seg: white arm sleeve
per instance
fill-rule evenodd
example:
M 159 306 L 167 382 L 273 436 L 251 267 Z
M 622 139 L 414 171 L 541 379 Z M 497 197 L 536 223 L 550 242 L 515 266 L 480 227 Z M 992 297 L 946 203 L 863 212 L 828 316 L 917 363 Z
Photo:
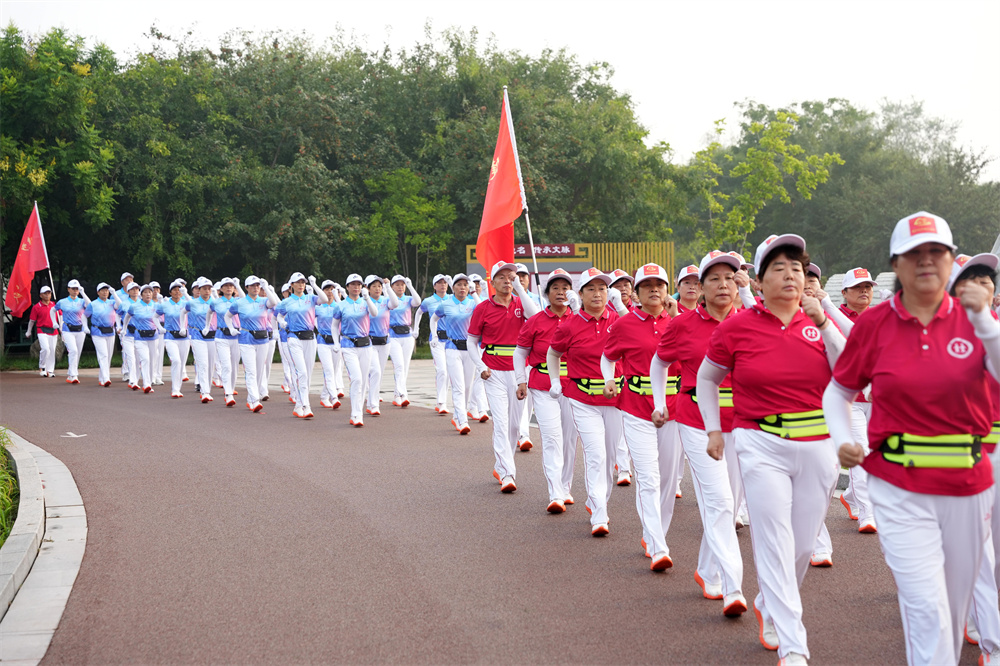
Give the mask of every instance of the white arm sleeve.
M 612 361 L 602 354 L 600 361 L 602 376 L 605 382 L 615 380 L 616 363 Z
M 660 359 L 658 355 L 654 353 L 650 366 L 650 377 L 653 396 L 654 410 L 660 412 L 664 418 L 668 418 L 668 410 L 666 406 L 665 395 L 669 364 Z
M 245 297 L 245 293 L 241 287 L 238 281 L 234 284 L 236 296 L 239 298 L 241 298 Z
M 550 395 L 557 398 L 562 392 L 560 373 L 557 369 L 560 368 L 561 358 L 562 354 L 550 347 L 547 352 L 546 359 L 547 366 L 550 370 L 549 376 L 550 378 Z
M 413 299 L 411 305 L 415 308 L 419 307 L 422 301 L 421 297 L 412 284 L 412 282 L 407 283 L 407 287 Z
M 846 340 L 844 336 L 832 322 L 828 322 L 826 326 L 821 331 L 821 335 L 826 349 L 828 360 L 831 370 L 835 367 L 837 361 L 846 344 Z
M 232 314 L 228 311 L 224 313 L 225 327 L 232 330 L 239 330 L 234 325 L 234 319 Z
M 745 308 L 750 308 L 756 304 L 756 300 L 753 292 L 749 286 L 738 287 L 738 293 L 742 303 Z
M 853 328 L 854 324 L 852 320 L 843 313 L 840 309 L 835 306 L 828 295 L 821 302 L 824 311 L 840 329 L 844 336 L 848 336 Z
M 419 307 L 414 313 L 413 322 L 411 327 L 411 331 L 416 334 L 419 332 L 420 324 L 422 318 L 423 312 Z M 413 337 L 418 337 L 418 334 Z
M 513 363 L 515 382 L 518 385 L 527 383 L 527 361 L 530 350 L 524 347 L 516 346 L 514 352 Z
M 847 443 L 855 443 L 852 434 L 852 426 L 851 407 L 857 393 L 844 389 L 831 380 L 826 389 L 823 396 L 823 413 L 832 439 L 837 447 Z
M 514 280 L 514 290 L 517 296 L 520 298 L 524 312 L 525 319 L 529 318 L 540 311 L 538 306 L 521 285 L 519 280 Z
M 378 314 L 378 309 L 375 303 L 367 293 L 363 297 L 367 304 L 367 308 L 368 312 L 371 317 L 376 317 Z
M 389 306 L 390 309 L 396 309 L 399 305 L 399 298 L 392 289 L 388 285 L 385 288 Z
M 987 360 L 986 368 L 995 379 L 999 379 L 997 370 L 1000 366 L 1000 322 L 992 318 L 988 307 L 977 313 L 966 310 L 969 321 L 973 325 L 976 335 L 980 340 L 985 348 Z
M 730 370 L 725 368 L 720 368 L 710 362 L 705 358 L 698 370 L 696 389 L 699 409 L 703 419 L 706 432 L 721 431 L 721 422 L 718 387 Z
M 480 336 L 470 335 L 467 336 L 467 349 L 471 356 L 478 373 L 482 373 L 489 369 L 482 360 L 482 350 L 480 346 Z

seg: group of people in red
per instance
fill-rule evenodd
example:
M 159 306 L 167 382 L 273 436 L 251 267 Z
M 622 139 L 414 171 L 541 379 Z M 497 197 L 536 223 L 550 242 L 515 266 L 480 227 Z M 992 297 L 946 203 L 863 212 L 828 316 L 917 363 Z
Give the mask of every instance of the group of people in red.
M 1000 430 L 1000 323 L 994 310 L 998 258 L 993 254 L 959 255 L 946 220 L 921 211 L 897 222 L 888 247 L 897 285 L 880 305 L 872 307 L 875 280 L 861 267 L 847 273 L 839 309 L 821 289 L 821 269 L 810 261 L 804 238 L 791 234 L 769 236 L 757 249 L 752 265 L 735 253 L 712 251 L 676 276 L 677 299 L 670 295 L 670 276 L 657 264 L 642 265 L 633 276 L 591 268 L 576 277 L 559 268 L 545 277 L 540 313 L 530 313 L 513 264 L 499 262 L 490 269 L 495 294 L 473 308 L 467 344 L 485 387 L 493 422 L 494 476 L 505 494 L 516 490 L 517 425 L 525 398 L 531 398 L 539 427 L 550 513 L 562 513 L 575 502 L 571 493 L 577 438 L 582 444 L 587 512 L 592 536 L 609 535 L 608 500 L 623 462 L 618 449 L 624 441 L 634 480 L 642 546 L 654 572 L 673 567 L 667 540 L 683 459 L 687 458 L 705 531 L 694 576 L 706 598 L 721 600 L 724 615 L 736 618 L 752 607 L 758 622 L 760 643 L 787 664 L 805 664 L 809 655 L 799 590 L 808 567 L 833 563 L 825 521 L 842 466 L 852 470 L 851 485 L 842 500 L 862 533 L 876 533 L 898 589 L 908 662 L 915 664 L 958 663 L 963 636 L 980 644 L 983 663 L 989 663 L 1000 644 L 995 540 L 1000 532 L 994 485 L 994 452 Z M 745 498 L 760 591 L 750 605 L 742 593 L 743 568 L 735 528 Z

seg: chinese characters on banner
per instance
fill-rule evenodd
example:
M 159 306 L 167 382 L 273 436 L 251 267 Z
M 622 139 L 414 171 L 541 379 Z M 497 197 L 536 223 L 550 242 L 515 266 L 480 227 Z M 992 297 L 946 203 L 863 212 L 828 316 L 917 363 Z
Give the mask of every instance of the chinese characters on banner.
M 570 257 L 575 256 L 575 244 L 537 244 L 534 246 L 536 257 Z M 531 245 L 523 244 L 514 245 L 514 251 L 515 257 L 531 257 Z

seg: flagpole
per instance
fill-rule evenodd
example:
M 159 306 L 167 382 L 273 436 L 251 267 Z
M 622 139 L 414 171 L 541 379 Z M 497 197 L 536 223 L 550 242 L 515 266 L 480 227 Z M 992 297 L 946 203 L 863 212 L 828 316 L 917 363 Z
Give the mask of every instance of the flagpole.
M 56 297 L 56 292 L 52 275 L 50 263 L 48 259 L 47 248 L 44 238 L 44 234 L 40 219 L 40 215 L 38 211 L 37 200 L 34 200 L 34 211 L 38 221 L 39 236 L 42 243 L 47 265 L 47 269 L 50 279 L 50 286 L 52 290 L 52 297 L 54 301 Z
M 524 212 L 528 234 L 534 271 L 535 285 L 536 294 L 541 300 L 541 289 L 537 263 L 530 222 L 530 219 L 527 208 Z

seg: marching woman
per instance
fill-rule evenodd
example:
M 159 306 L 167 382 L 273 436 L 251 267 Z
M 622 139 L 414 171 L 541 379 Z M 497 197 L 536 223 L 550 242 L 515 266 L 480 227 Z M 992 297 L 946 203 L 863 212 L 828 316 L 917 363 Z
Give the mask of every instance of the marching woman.
M 398 300 L 398 305 L 390 311 L 389 354 L 393 364 L 394 374 L 394 394 L 393 405 L 404 408 L 409 404 L 407 388 L 407 379 L 411 360 L 415 344 L 414 333 L 416 329 L 413 318 L 413 310 L 420 307 L 421 297 L 414 288 L 410 279 L 400 275 L 394 275 L 390 285 Z
M 566 391 L 576 427 L 583 445 L 587 498 L 586 507 L 591 515 L 591 534 L 597 537 L 609 534 L 607 505 L 613 486 L 613 469 L 618 443 L 622 436 L 622 415 L 615 406 L 615 401 L 604 396 L 605 383 L 600 362 L 612 326 L 619 318 L 617 312 L 607 308 L 609 277 L 594 266 L 583 272 L 579 277 L 581 309 L 556 328 L 546 358 L 547 368 L 559 368 L 562 356 L 568 354 Z M 560 377 L 550 371 L 550 396 L 557 400 L 563 393 Z M 666 547 L 664 543 L 656 555 L 666 553 Z
M 363 408 L 366 395 L 366 382 L 368 378 L 371 360 L 370 320 L 377 314 L 377 308 L 363 284 L 361 276 L 355 273 L 348 276 L 346 284 L 348 295 L 339 303 L 339 307 L 334 313 L 334 335 L 339 338 L 339 344 L 333 348 L 342 352 L 350 383 L 351 415 L 349 423 L 356 427 L 363 427 Z
M 91 338 L 96 350 L 99 368 L 99 385 L 110 388 L 110 364 L 114 349 L 116 317 L 122 305 L 116 292 L 106 283 L 101 282 L 97 288 L 98 299 L 89 303 L 85 310 L 85 315 L 90 318 Z M 109 299 L 113 294 L 114 300 Z
M 55 377 L 54 373 L 58 335 L 58 327 L 57 318 L 54 311 L 56 305 L 52 300 L 52 289 L 48 286 L 42 286 L 40 290 L 40 301 L 32 306 L 29 317 L 29 322 L 25 336 L 30 338 L 33 326 L 37 328 L 39 344 L 39 374 L 43 377 Z
M 716 250 L 703 257 L 699 270 L 701 289 L 705 301 L 694 310 L 677 316 L 661 338 L 649 370 L 655 408 L 651 421 L 660 429 L 670 428 L 669 417 L 675 415 L 677 429 L 690 467 L 698 507 L 704 527 L 695 578 L 707 599 L 723 599 L 723 613 L 727 616 L 739 616 L 748 609 L 742 592 L 743 562 L 734 528 L 735 513 L 742 500 L 742 484 L 735 452 L 732 447 L 733 392 L 729 375 L 720 386 L 720 423 L 723 440 L 729 448 L 721 461 L 710 457 L 707 452 L 708 438 L 698 406 L 697 385 L 698 369 L 705 356 L 710 337 L 720 323 L 737 315 L 736 302 L 738 290 L 736 275 L 740 270 L 741 259 Z M 680 391 L 672 407 L 664 397 L 667 386 L 667 367 L 677 361 L 681 367 Z
M 288 352 L 294 367 L 294 381 L 291 387 L 291 397 L 295 399 L 294 416 L 301 418 L 312 418 L 314 415 L 311 409 L 309 393 L 313 371 L 317 356 L 317 343 L 315 335 L 317 314 L 317 304 L 326 304 L 330 301 L 326 293 L 320 289 L 314 276 L 309 276 L 308 282 L 314 287 L 313 294 L 306 293 L 306 278 L 301 272 L 294 272 L 289 279 L 292 294 L 275 306 L 275 312 L 284 318 L 287 329 L 287 340 Z
M 134 327 L 134 352 L 137 366 L 135 380 L 142 380 L 142 391 L 148 394 L 154 392 L 152 385 L 153 362 L 157 346 L 157 334 L 164 332 L 156 310 L 157 304 L 153 301 L 154 289 L 148 285 L 143 285 L 139 288 L 140 294 L 140 301 L 130 303 L 123 323 L 127 330 L 130 325 Z M 135 391 L 139 388 L 138 384 L 132 384 L 131 388 Z
M 220 281 L 219 295 L 211 300 L 211 306 L 215 316 L 215 323 L 218 329 L 215 338 L 216 349 L 219 362 L 225 400 L 227 408 L 236 405 L 234 396 L 239 395 L 235 387 L 240 358 L 238 316 L 230 317 L 230 310 L 243 295 L 238 279 L 226 277 Z
M 514 369 L 518 400 L 524 399 L 530 393 L 537 408 L 536 417 L 541 437 L 543 468 L 549 489 L 549 503 L 546 510 L 551 513 L 562 513 L 573 501 L 571 489 L 575 464 L 577 433 L 569 400 L 564 393 L 557 398 L 550 396 L 550 373 L 546 360 L 552 337 L 558 325 L 573 315 L 569 300 L 578 298 L 572 290 L 572 276 L 562 268 L 558 268 L 547 276 L 543 289 L 549 304 L 541 313 L 528 319 L 520 330 L 514 355 Z M 558 372 L 565 388 L 566 364 L 561 362 Z M 527 366 L 531 367 L 529 377 L 524 376 Z
M 521 403 L 517 398 L 513 366 L 513 355 L 519 332 L 525 320 L 540 310 L 525 294 L 518 280 L 515 264 L 498 261 L 491 269 L 491 278 L 495 294 L 475 307 L 468 331 L 468 346 L 477 370 L 484 381 L 487 398 L 493 417 L 493 445 L 495 457 L 494 475 L 500 482 L 502 492 L 509 493 L 516 490 L 515 479 L 516 472 L 513 455 L 517 448 Z
M 638 269 L 634 282 L 641 305 L 614 322 L 604 344 L 600 365 L 604 382 L 603 397 L 615 400 L 622 419 L 624 436 L 635 472 L 637 509 L 642 525 L 643 541 L 652 560 L 650 570 L 663 571 L 673 565 L 665 537 L 672 518 L 677 470 L 681 463 L 681 448 L 674 428 L 657 429 L 651 419 L 654 409 L 653 388 L 649 374 L 651 361 L 665 331 L 671 322 L 670 309 L 676 314 L 676 306 L 668 294 L 669 277 L 663 268 L 655 264 L 646 264 Z M 620 392 L 616 378 L 616 364 L 621 367 L 624 378 L 624 386 Z M 666 393 L 665 380 L 661 390 Z
M 121 336 L 123 366 L 125 370 L 123 374 L 123 380 L 127 380 L 129 389 L 138 390 L 141 379 L 138 360 L 135 354 L 135 326 L 124 322 L 125 315 L 127 315 L 131 305 L 141 302 L 140 295 L 141 285 L 134 281 L 130 281 L 125 288 L 127 296 L 123 299 L 120 313 L 122 320 L 119 332 Z
M 151 350 L 152 372 L 152 385 L 164 385 L 162 378 L 165 360 L 165 333 L 157 333 L 155 350 Z M 157 281 L 152 281 L 148 284 L 152 289 L 153 293 L 152 298 L 153 305 L 158 305 L 163 299 L 161 287 Z M 163 316 L 161 314 L 159 319 L 162 329 L 163 320 Z
M 218 331 L 211 324 L 212 313 L 211 304 L 212 282 L 204 277 L 199 277 L 193 284 L 194 299 L 187 300 L 185 304 L 189 327 L 190 342 L 195 364 L 196 380 L 196 388 L 200 391 L 202 404 L 212 402 L 211 392 L 216 353 L 215 337 Z
M 289 401 L 294 402 L 294 398 L 290 397 L 291 391 L 291 387 L 294 380 L 294 366 L 287 352 L 287 324 L 283 317 L 278 317 L 278 345 L 279 357 L 281 362 L 283 375 L 281 389 L 284 393 L 289 394 Z M 280 293 L 281 300 L 288 298 L 291 293 L 291 286 L 286 282 L 282 287 Z
M 469 295 L 470 282 L 465 274 L 460 273 L 454 276 L 452 286 L 452 295 L 444 300 L 431 315 L 430 324 L 432 330 L 436 329 L 439 321 L 443 321 L 449 338 L 444 346 L 452 389 L 452 401 L 455 413 L 452 423 L 460 435 L 467 435 L 471 430 L 468 424 L 468 403 L 472 393 L 474 370 L 473 358 L 468 352 L 468 337 L 469 323 L 474 310 L 479 302 Z M 431 339 L 430 344 L 432 348 L 442 344 L 441 340 Z
M 435 368 L 436 402 L 435 411 L 439 414 L 448 414 L 449 412 L 446 407 L 446 399 L 448 378 L 447 371 L 447 361 L 444 346 L 431 347 L 433 362 Z M 443 302 L 447 295 L 448 285 L 447 275 L 436 274 L 432 282 L 434 293 L 422 301 L 420 308 L 423 313 L 432 313 Z M 440 322 L 437 330 L 431 329 L 430 334 L 430 340 L 437 339 L 441 341 L 447 341 L 447 333 Z
M 734 403 L 732 447 L 738 458 L 750 516 L 753 548 L 760 590 L 753 604 L 760 626 L 759 640 L 765 648 L 778 651 L 785 664 L 805 663 L 809 655 L 799 590 L 839 475 L 836 451 L 823 419 L 822 396 L 844 340 L 838 329 L 829 321 L 817 299 L 803 295 L 806 268 L 809 263 L 804 240 L 795 234 L 768 237 L 757 249 L 754 267 L 762 288 L 764 302 L 720 323 L 712 334 L 697 379 L 698 404 L 708 436 L 707 453 L 716 460 L 723 460 L 726 446 L 722 431 L 719 386 L 730 373 Z
M 522 406 L 518 432 L 518 449 L 523 452 L 529 451 L 533 445 L 530 438 L 530 420 L 533 410 L 533 398 L 529 392 Z M 529 299 L 541 310 L 542 304 L 539 296 L 532 290 L 530 280 L 530 272 L 524 263 L 516 263 L 517 276 L 520 286 Z M 486 414 L 486 406 L 480 410 L 475 410 L 477 414 Z M 475 395 L 469 405 L 476 405 L 477 401 Z M 480 388 L 474 383 L 473 389 Z M 470 283 L 473 277 L 469 276 Z
M 896 582 L 909 664 L 959 663 L 962 635 L 985 544 L 990 535 L 990 516 L 994 503 L 993 472 L 989 456 L 983 456 L 982 440 L 990 435 L 993 417 L 988 380 L 1000 366 L 1000 324 L 989 313 L 990 292 L 975 281 L 966 281 L 952 298 L 946 291 L 956 249 L 946 220 L 922 211 L 899 221 L 890 238 L 890 254 L 898 289 L 892 300 L 871 310 L 856 322 L 824 398 L 824 410 L 843 465 L 851 467 L 862 463 L 868 473 L 868 490 L 874 509 L 882 551 Z M 852 439 L 850 410 L 856 394 L 870 384 L 872 401 L 868 452 Z
M 174 280 L 170 285 L 168 292 L 171 296 L 157 304 L 156 309 L 157 314 L 163 317 L 164 337 L 164 345 L 170 361 L 172 386 L 171 385 L 171 398 L 183 398 L 182 392 L 183 372 L 186 364 L 190 346 L 190 341 L 187 329 L 187 307 L 189 300 L 183 295 L 184 285 L 178 280 Z
M 391 311 L 400 304 L 394 291 L 389 288 L 389 281 L 370 274 L 366 279 L 366 283 L 371 301 L 376 304 L 377 314 L 370 319 L 370 336 L 372 343 L 371 362 L 368 381 L 368 406 L 365 413 L 375 416 L 380 416 L 380 394 L 382 378 L 390 350 L 389 341 Z
M 699 279 L 699 266 L 692 264 L 682 268 L 677 277 L 676 287 L 678 295 L 677 301 L 679 315 L 695 309 L 701 296 L 701 287 Z
M 79 360 L 86 335 L 89 331 L 84 313 L 86 306 L 90 304 L 90 299 L 86 297 L 78 281 L 74 279 L 69 282 L 67 287 L 69 296 L 58 301 L 55 306 L 55 313 L 61 323 L 61 333 L 68 357 L 67 383 L 79 384 L 78 371 Z
M 340 294 L 336 284 L 331 280 L 325 280 L 322 284 L 322 291 L 327 297 L 327 302 L 317 305 L 315 312 L 318 333 L 317 344 L 317 352 L 321 365 L 323 376 L 323 386 L 320 397 L 320 405 L 325 408 L 336 409 L 340 407 L 338 380 L 338 373 L 342 373 L 342 362 L 339 347 L 339 334 L 335 334 L 334 327 L 334 320 L 339 308 Z
M 239 332 L 239 349 L 244 368 L 244 378 L 247 391 L 247 406 L 254 414 L 262 411 L 260 387 L 260 382 L 264 372 L 264 364 L 271 362 L 267 357 L 269 334 L 269 310 L 274 308 L 278 303 L 277 297 L 265 282 L 252 274 L 244 282 L 246 289 L 246 296 L 238 299 L 230 305 L 229 311 L 224 315 L 227 326 L 232 329 L 234 325 Z M 239 325 L 234 324 L 234 316 L 239 316 Z
M 622 269 L 616 269 L 608 274 L 612 282 L 611 286 L 608 291 L 608 308 L 615 310 L 620 317 L 626 316 L 635 306 L 633 302 L 634 278 Z M 615 469 L 617 476 L 616 484 L 620 486 L 631 486 L 631 461 L 629 455 L 629 449 L 623 433 L 616 452 Z M 683 474 L 683 465 L 678 471 L 678 485 Z

